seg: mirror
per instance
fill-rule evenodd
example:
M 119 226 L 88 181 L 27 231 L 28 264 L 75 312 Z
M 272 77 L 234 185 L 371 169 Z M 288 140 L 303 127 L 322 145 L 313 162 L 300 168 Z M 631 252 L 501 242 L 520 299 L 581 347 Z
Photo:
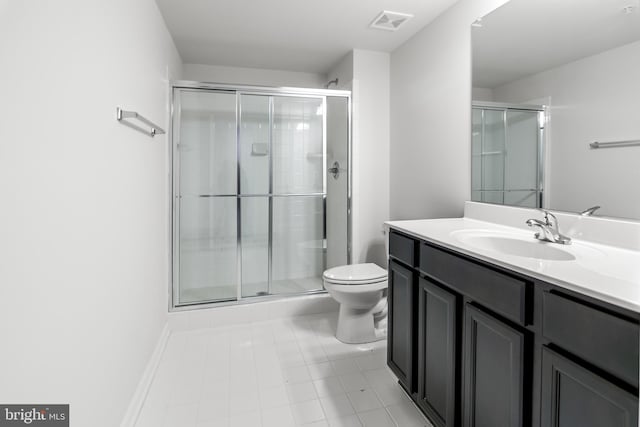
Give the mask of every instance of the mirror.
M 474 123 L 472 141 L 472 200 L 523 206 L 539 206 L 554 210 L 578 212 L 597 205 L 602 206 L 593 215 L 640 219 L 640 5 L 638 0 L 512 0 L 472 24 L 472 44 Z M 538 121 L 531 113 L 538 111 Z

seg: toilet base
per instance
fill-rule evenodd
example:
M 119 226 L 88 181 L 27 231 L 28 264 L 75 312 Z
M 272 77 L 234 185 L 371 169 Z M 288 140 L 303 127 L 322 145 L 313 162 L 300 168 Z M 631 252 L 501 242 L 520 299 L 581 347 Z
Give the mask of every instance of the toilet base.
M 368 343 L 386 339 L 387 335 L 386 322 L 386 313 L 384 313 L 384 318 L 380 319 L 379 313 L 377 306 L 372 309 L 359 309 L 346 307 L 341 303 L 339 314 L 336 337 L 339 341 L 349 344 L 357 344 Z

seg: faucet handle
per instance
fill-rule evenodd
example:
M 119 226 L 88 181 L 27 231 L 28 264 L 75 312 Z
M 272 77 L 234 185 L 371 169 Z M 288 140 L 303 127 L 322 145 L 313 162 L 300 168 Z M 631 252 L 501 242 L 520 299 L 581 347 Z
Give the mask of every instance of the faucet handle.
M 538 209 L 543 213 L 546 224 L 546 225 L 554 227 L 557 227 L 558 223 L 558 221 L 555 215 L 549 211 L 545 209 Z M 549 218 L 550 216 L 553 220 L 552 222 Z
M 549 211 L 544 209 L 539 209 L 544 215 L 545 222 L 547 226 L 551 229 L 551 231 L 554 235 L 552 240 L 554 243 L 567 244 L 571 244 L 571 238 L 566 236 L 562 235 L 559 230 L 559 225 L 557 217 Z M 548 218 L 551 217 L 552 221 Z

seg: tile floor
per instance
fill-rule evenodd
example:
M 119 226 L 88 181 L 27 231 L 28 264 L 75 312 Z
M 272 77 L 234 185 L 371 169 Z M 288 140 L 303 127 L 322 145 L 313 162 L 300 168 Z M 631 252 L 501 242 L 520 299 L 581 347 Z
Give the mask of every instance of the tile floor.
M 427 427 L 432 427 L 401 390 L 386 364 L 386 341 L 363 345 L 349 345 L 339 342 L 334 336 L 337 312 L 250 324 L 172 333 L 136 426 L 141 427 L 274 427 L 304 426 Z

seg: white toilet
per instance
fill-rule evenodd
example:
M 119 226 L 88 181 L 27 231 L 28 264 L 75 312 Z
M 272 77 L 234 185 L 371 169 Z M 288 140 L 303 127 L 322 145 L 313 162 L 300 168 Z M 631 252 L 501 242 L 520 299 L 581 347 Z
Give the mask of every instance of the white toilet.
M 373 263 L 363 263 L 336 267 L 326 270 L 323 275 L 324 285 L 329 293 L 340 305 L 336 337 L 344 343 L 367 343 L 387 338 L 387 300 L 385 294 L 388 284 L 386 270 Z

